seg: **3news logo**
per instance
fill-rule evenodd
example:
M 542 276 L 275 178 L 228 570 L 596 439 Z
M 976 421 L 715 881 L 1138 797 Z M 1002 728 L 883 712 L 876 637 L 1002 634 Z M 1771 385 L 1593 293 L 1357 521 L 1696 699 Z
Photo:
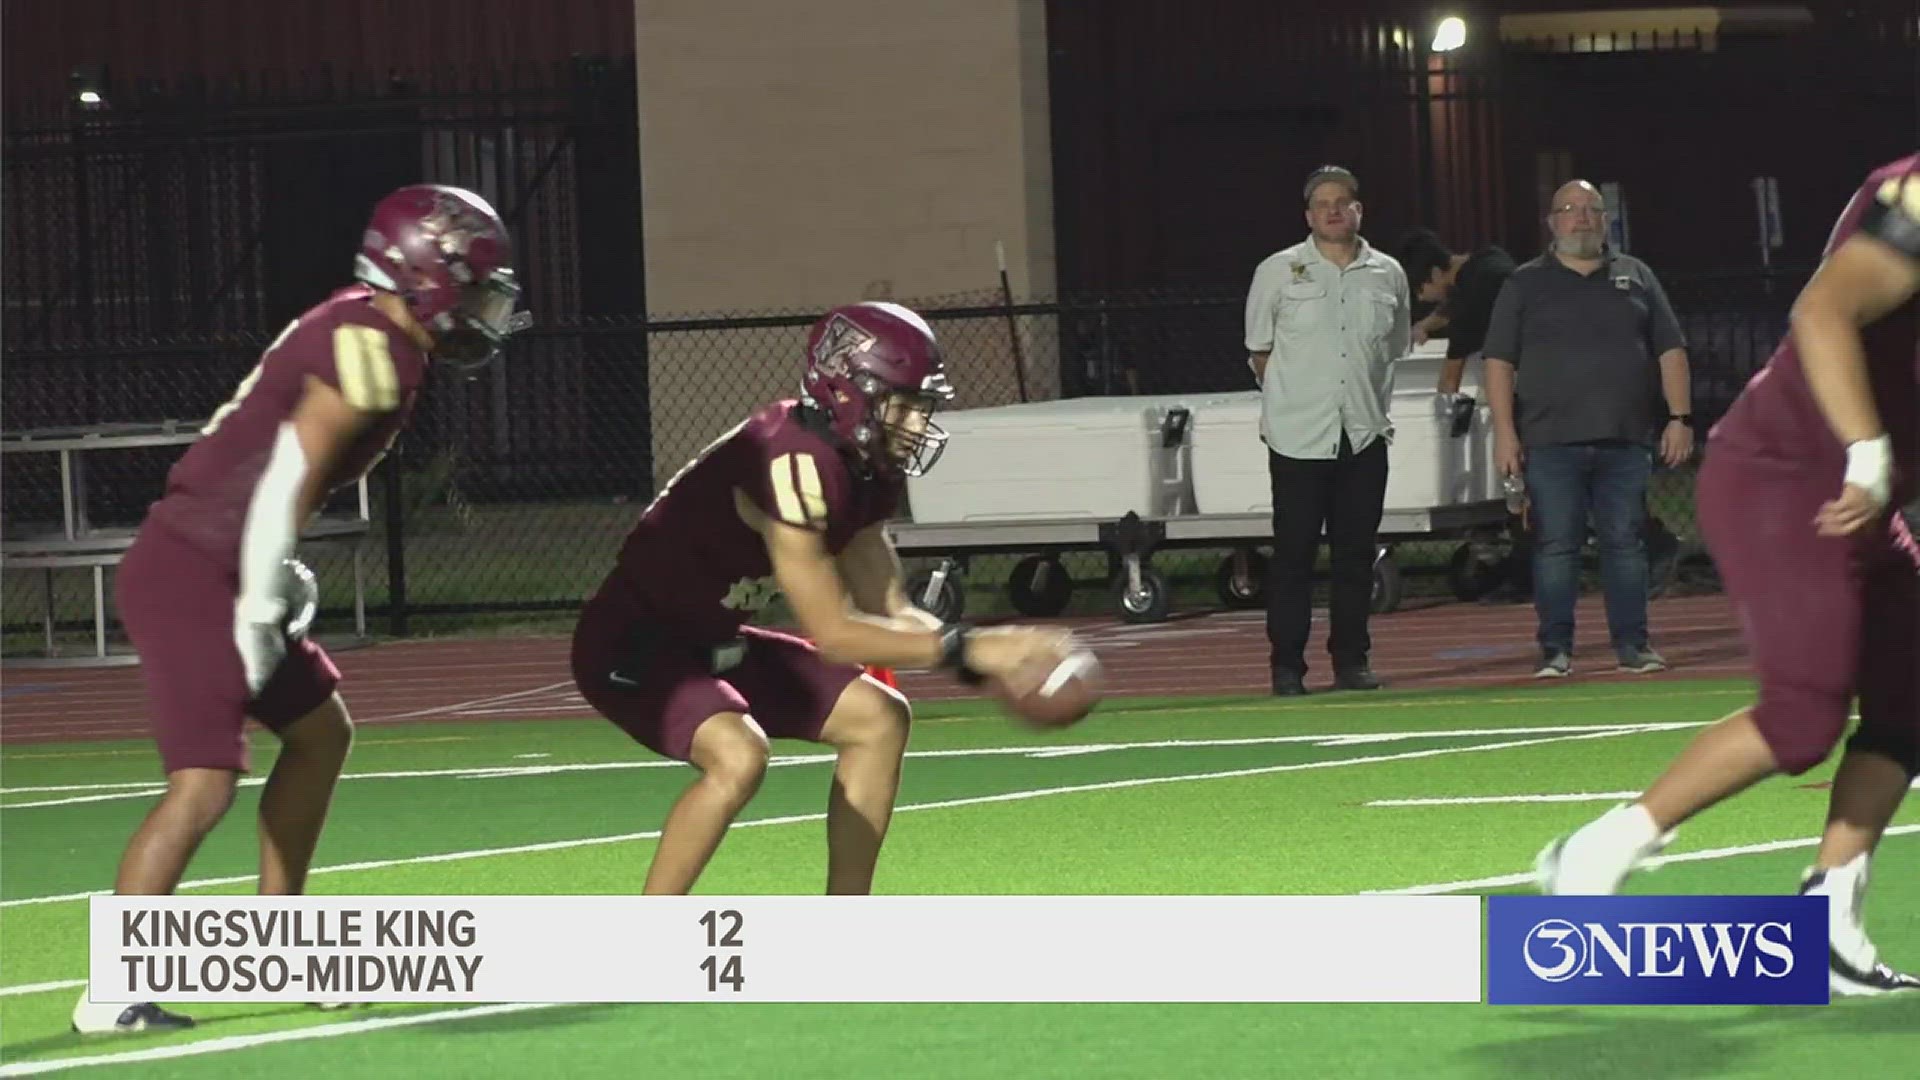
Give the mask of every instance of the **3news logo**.
M 1499 1005 L 1679 1005 L 1828 1004 L 1828 910 L 1825 896 L 1513 896 L 1488 897 L 1488 1003 Z

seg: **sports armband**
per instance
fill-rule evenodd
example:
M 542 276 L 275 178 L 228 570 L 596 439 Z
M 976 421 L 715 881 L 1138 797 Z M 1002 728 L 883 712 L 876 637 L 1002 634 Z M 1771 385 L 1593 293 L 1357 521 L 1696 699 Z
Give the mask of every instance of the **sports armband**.
M 1858 487 L 1867 492 L 1877 504 L 1884 506 L 1890 498 L 1892 462 L 1892 440 L 1885 434 L 1872 439 L 1865 439 L 1849 444 L 1846 449 L 1846 465 L 1843 483 Z

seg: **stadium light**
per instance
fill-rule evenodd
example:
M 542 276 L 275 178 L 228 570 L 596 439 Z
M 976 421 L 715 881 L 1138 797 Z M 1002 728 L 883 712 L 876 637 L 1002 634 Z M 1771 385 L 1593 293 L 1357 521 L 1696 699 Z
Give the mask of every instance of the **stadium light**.
M 89 108 L 95 108 L 104 104 L 107 80 L 107 74 L 104 64 L 89 61 L 78 64 L 70 71 L 69 82 L 78 103 Z
M 1462 47 L 1466 41 L 1466 25 L 1463 19 L 1456 17 L 1446 17 L 1438 24 L 1431 45 L 1431 50 L 1436 53 L 1452 51 Z

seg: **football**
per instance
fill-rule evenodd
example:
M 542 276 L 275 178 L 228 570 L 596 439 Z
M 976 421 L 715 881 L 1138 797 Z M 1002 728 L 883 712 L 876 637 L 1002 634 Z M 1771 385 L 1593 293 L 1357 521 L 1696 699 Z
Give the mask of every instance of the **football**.
M 1056 657 L 1044 661 L 1033 670 L 1023 672 L 1013 683 L 1030 689 L 1019 692 L 1005 680 L 993 680 L 992 689 L 1007 713 L 1028 726 L 1043 728 L 1063 728 L 1081 721 L 1098 706 L 1104 695 L 1102 666 L 1097 656 L 1082 645 L 1074 644 Z

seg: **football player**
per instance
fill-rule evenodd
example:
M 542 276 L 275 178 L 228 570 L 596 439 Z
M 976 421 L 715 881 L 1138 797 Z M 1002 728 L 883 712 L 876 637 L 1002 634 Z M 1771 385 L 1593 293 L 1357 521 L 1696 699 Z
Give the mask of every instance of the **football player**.
M 1539 858 L 1540 887 L 1551 893 L 1612 893 L 1638 863 L 1665 845 L 1677 824 L 1770 775 L 1800 775 L 1826 759 L 1843 736 L 1856 693 L 1861 719 L 1837 768 L 1823 840 L 1800 891 L 1830 897 L 1831 989 L 1852 996 L 1920 987 L 1920 980 L 1882 965 L 1863 925 L 1862 905 L 1873 849 L 1920 768 L 1920 570 L 1910 536 L 1920 452 L 1920 154 L 1875 169 L 1855 194 L 1828 241 L 1824 262 L 1794 305 L 1791 333 L 1713 431 L 1698 481 L 1699 522 L 1745 631 L 1761 689 L 1756 705 L 1704 731 L 1641 796 L 1549 846 Z
M 169 473 L 164 494 L 150 509 L 116 576 L 116 607 L 140 660 L 149 716 L 168 786 L 124 850 L 114 889 L 119 895 L 166 895 L 174 891 L 195 851 L 233 802 L 237 775 L 251 767 L 244 720 L 250 715 L 276 734 L 282 744 L 259 803 L 260 894 L 300 894 L 353 735 L 336 668 L 321 646 L 304 636 L 289 637 L 290 559 L 302 528 L 333 491 L 363 476 L 406 424 L 433 360 L 469 371 L 490 360 L 526 316 L 514 313 L 517 293 L 509 231 L 490 205 L 468 190 L 420 184 L 393 191 L 374 207 L 355 265 L 356 281 L 298 317 L 281 333 Z M 93 1003 L 84 989 L 71 1017 L 75 1030 L 88 1034 L 192 1026 L 192 1020 L 154 1005 Z
M 934 334 L 920 315 L 895 303 L 867 302 L 836 308 L 811 327 L 801 397 L 763 405 L 703 450 L 661 489 L 624 542 L 615 566 L 581 613 L 571 649 L 572 676 L 586 701 L 636 741 L 661 755 L 691 764 L 699 772 L 669 812 L 644 885 L 645 894 L 686 894 L 767 770 L 770 737 L 831 745 L 838 754 L 827 807 L 828 894 L 867 894 L 895 801 L 911 716 L 906 699 L 862 668 L 949 669 L 971 680 L 1000 677 L 1022 686 L 1026 664 L 1065 647 L 1064 632 L 944 624 L 909 602 L 885 524 L 900 502 L 905 477 L 923 475 L 941 455 L 947 438 L 930 416 L 953 396 Z M 778 595 L 783 595 L 805 638 L 746 624 Z

